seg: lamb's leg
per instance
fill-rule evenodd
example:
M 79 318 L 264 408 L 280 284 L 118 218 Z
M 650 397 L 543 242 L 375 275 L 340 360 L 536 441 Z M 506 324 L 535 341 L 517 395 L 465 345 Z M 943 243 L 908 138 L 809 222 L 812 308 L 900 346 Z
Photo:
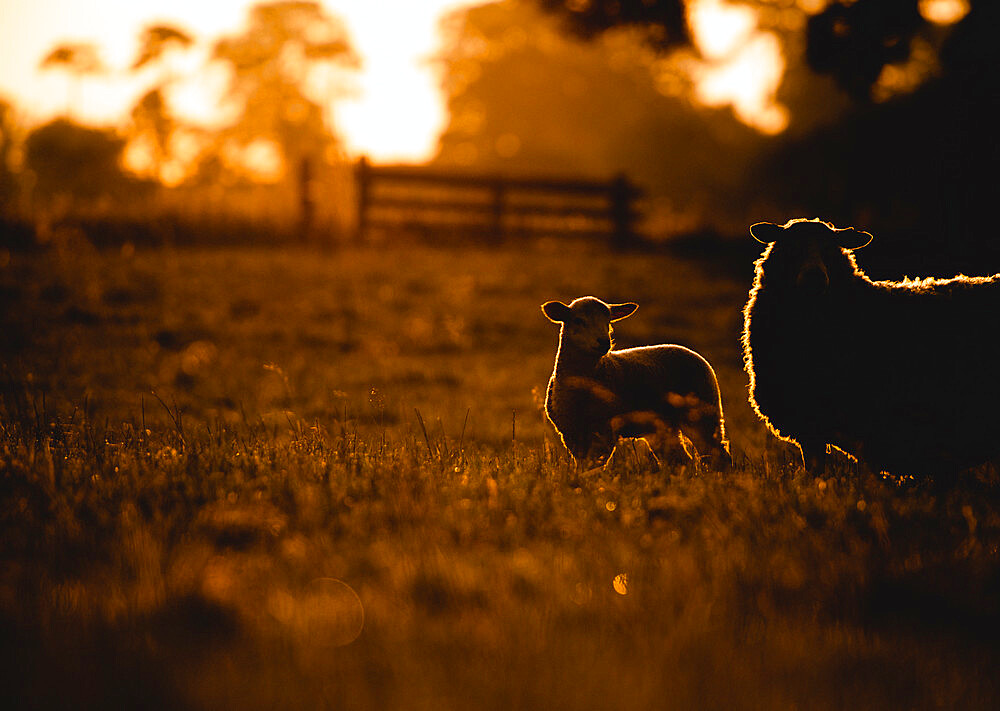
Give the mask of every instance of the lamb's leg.
M 660 428 L 655 434 L 648 434 L 644 436 L 651 449 L 656 455 L 659 460 L 661 469 L 666 466 L 677 468 L 690 464 L 696 455 L 689 452 L 684 440 L 684 436 L 678 428 Z
M 732 465 L 732 459 L 728 447 L 728 443 L 723 442 L 722 435 L 722 428 L 718 418 L 703 417 L 692 426 L 687 427 L 685 434 L 689 436 L 697 449 L 701 461 L 714 471 L 727 471 Z
M 650 471 L 655 472 L 660 470 L 660 462 L 646 438 L 622 438 L 618 439 L 617 443 L 604 465 L 604 470 L 615 475 L 625 474 L 631 471 Z

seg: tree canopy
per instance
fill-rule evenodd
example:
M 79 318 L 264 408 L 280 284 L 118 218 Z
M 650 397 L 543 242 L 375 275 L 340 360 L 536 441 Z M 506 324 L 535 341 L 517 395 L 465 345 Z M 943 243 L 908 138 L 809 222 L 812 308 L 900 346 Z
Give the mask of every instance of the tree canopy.
M 762 146 L 763 136 L 737 120 L 729 110 L 697 106 L 691 96 L 690 79 L 677 67 L 658 67 L 660 79 L 671 86 L 657 86 L 651 76 L 651 63 L 660 63 L 657 55 L 636 42 L 636 31 L 613 32 L 588 43 L 569 35 L 531 1 L 508 0 L 455 12 L 444 25 L 445 42 L 440 59 L 451 120 L 440 139 L 436 162 L 445 165 L 462 165 L 524 173 L 581 173 L 603 178 L 623 171 L 660 199 L 669 199 L 674 216 L 699 210 L 710 197 L 732 199 L 744 189 L 745 167 Z
M 56 46 L 42 59 L 39 66 L 43 69 L 58 68 L 77 75 L 100 72 L 105 68 L 96 47 L 89 43 L 64 43 Z
M 691 38 L 685 14 L 686 0 L 615 0 L 608 2 L 601 0 L 536 0 L 540 7 L 562 19 L 567 27 L 581 37 L 591 38 L 611 28 L 626 26 L 640 27 L 646 30 L 646 40 L 661 49 L 689 43 Z
M 157 60 L 171 47 L 177 47 L 183 49 L 190 47 L 194 41 L 193 37 L 181 29 L 170 25 L 156 24 L 145 28 L 140 37 L 138 54 L 132 66 L 133 72 Z
M 245 145 L 259 139 L 271 141 L 280 147 L 286 162 L 296 165 L 303 156 L 320 152 L 333 140 L 328 118 L 318 100 L 309 91 L 311 73 L 320 63 L 348 69 L 359 66 L 359 59 L 351 44 L 345 25 L 340 19 L 327 14 L 319 3 L 308 0 L 282 0 L 252 6 L 246 30 L 239 34 L 223 38 L 214 44 L 213 58 L 229 64 L 232 70 L 227 99 L 239 107 L 239 118 L 228 132 L 230 138 Z M 335 91 L 328 82 L 326 92 Z
M 122 197 L 140 187 L 142 183 L 128 177 L 120 168 L 120 159 L 126 141 L 110 130 L 85 127 L 64 119 L 56 119 L 32 131 L 25 140 L 25 165 L 35 177 L 35 196 L 47 199 L 92 200 L 105 196 Z
M 71 79 L 67 89 L 66 115 L 68 115 L 79 98 L 73 95 L 79 92 L 79 84 L 84 76 L 98 74 L 105 71 L 105 66 L 100 57 L 97 47 L 90 43 L 79 43 L 70 42 L 57 45 L 40 61 L 39 68 L 47 70 L 58 69 L 67 73 Z
M 832 76 L 840 87 L 857 100 L 868 101 L 872 89 L 885 67 L 903 62 L 910 57 L 913 37 L 935 33 L 936 27 L 927 10 L 921 12 L 922 0 L 829 0 L 822 9 L 810 15 L 806 28 L 806 58 L 813 71 Z M 638 26 L 648 29 L 646 40 L 659 49 L 667 49 L 690 42 L 691 31 L 686 17 L 692 0 L 534 0 L 541 8 L 559 17 L 571 31 L 585 37 L 593 37 L 613 28 L 625 26 Z M 775 0 L 741 0 L 740 4 L 766 9 L 789 5 Z M 968 0 L 974 12 L 977 7 L 996 3 L 992 0 Z

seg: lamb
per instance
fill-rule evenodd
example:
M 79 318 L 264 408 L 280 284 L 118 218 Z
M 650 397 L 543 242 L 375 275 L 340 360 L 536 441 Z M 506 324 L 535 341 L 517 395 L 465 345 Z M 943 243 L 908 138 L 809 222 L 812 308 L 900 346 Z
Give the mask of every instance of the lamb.
M 830 445 L 858 458 L 871 470 L 910 475 L 936 475 L 954 473 L 990 460 L 1000 453 L 997 418 L 1000 396 L 1000 340 L 996 333 L 996 318 L 1000 311 L 1000 275 L 872 282 L 857 265 L 853 252 L 871 241 L 871 234 L 851 228 L 839 229 L 822 220 L 798 218 L 781 225 L 763 222 L 750 227 L 751 236 L 768 246 L 755 264 L 755 279 L 744 310 L 743 348 L 751 405 L 775 436 L 799 445 L 806 468 L 822 473 Z
M 715 373 L 705 357 L 680 345 L 654 345 L 613 351 L 612 322 L 627 318 L 639 307 L 634 303 L 608 304 L 590 295 L 565 303 L 550 300 L 540 307 L 547 318 L 561 327 L 554 369 L 546 390 L 545 413 L 578 465 L 594 461 L 606 464 L 620 437 L 644 437 L 653 451 L 676 460 L 706 459 L 717 470 L 732 464 L 725 432 L 721 396 Z M 688 440 L 698 453 L 689 452 Z

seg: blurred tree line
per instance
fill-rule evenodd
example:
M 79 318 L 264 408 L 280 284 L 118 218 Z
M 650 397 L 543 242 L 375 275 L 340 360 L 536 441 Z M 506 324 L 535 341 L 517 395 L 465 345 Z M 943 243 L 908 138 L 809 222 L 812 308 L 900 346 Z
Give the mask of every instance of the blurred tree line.
M 471 166 L 518 172 L 582 173 L 602 178 L 621 171 L 654 193 L 662 204 L 659 223 L 650 228 L 657 232 L 681 231 L 693 227 L 706 209 L 708 196 L 741 190 L 747 160 L 759 146 L 762 137 L 724 110 L 699 107 L 693 98 L 690 78 L 641 42 L 634 32 L 618 32 L 586 44 L 570 36 L 529 0 L 507 0 L 470 9 L 451 17 L 445 25 L 445 45 L 440 57 L 450 120 L 440 139 L 436 161 L 444 165 Z
M 40 60 L 40 69 L 64 71 L 70 80 L 65 114 L 40 126 L 25 128 L 12 104 L 0 101 L 0 208 L 7 217 L 45 223 L 126 220 L 152 224 L 157 216 L 174 216 L 195 223 L 214 222 L 241 230 L 248 221 L 300 233 L 336 230 L 344 217 L 336 211 L 345 201 L 329 201 L 333 206 L 321 215 L 317 211 L 319 193 L 334 193 L 348 174 L 326 105 L 344 94 L 343 74 L 360 65 L 343 22 L 311 0 L 282 0 L 253 5 L 243 32 L 214 40 L 207 51 L 208 62 L 228 68 L 228 81 L 219 106 L 231 119 L 219 127 L 203 127 L 178 118 L 171 106 L 172 92 L 185 75 L 177 71 L 178 58 L 198 47 L 199 41 L 181 28 L 162 24 L 146 27 L 139 38 L 136 57 L 129 71 L 146 79 L 147 86 L 120 127 L 104 128 L 82 125 L 72 115 L 83 89 L 82 80 L 106 71 L 95 46 L 84 43 L 61 43 Z
M 653 232 L 713 231 L 742 236 L 749 221 L 808 215 L 861 226 L 880 235 L 868 254 L 891 256 L 896 269 L 929 272 L 953 268 L 969 271 L 1000 270 L 1000 249 L 992 238 L 992 204 L 998 197 L 997 87 L 998 3 L 988 0 L 658 0 L 505 0 L 452 15 L 446 27 L 446 46 L 440 58 L 452 120 L 440 140 L 439 162 L 553 171 L 626 172 L 653 192 Z M 708 107 L 698 100 L 698 67 L 711 67 L 718 58 L 702 56 L 692 19 L 700 4 L 752 8 L 756 19 L 756 31 L 777 37 L 784 66 L 774 99 L 788 114 L 782 131 L 759 131 L 740 121 L 729 108 Z
M 879 236 L 868 254 L 884 249 L 900 268 L 912 272 L 1000 270 L 1000 249 L 992 239 L 992 204 L 998 197 L 997 87 L 999 4 L 990 0 L 502 0 L 457 11 L 443 21 L 444 44 L 436 60 L 450 116 L 433 162 L 445 166 L 525 172 L 607 175 L 624 171 L 651 193 L 646 230 L 655 236 L 713 232 L 741 238 L 752 221 L 818 216 L 871 230 Z M 170 104 L 179 78 L 172 58 L 192 52 L 202 43 L 179 28 L 156 24 L 144 30 L 132 70 L 149 81 L 124 125 L 114 130 L 81 126 L 72 119 L 73 103 L 102 64 L 93 46 L 69 44 L 54 48 L 40 64 L 68 73 L 67 115 L 30 130 L 19 122 L 15 107 L 0 103 L 0 205 L 5 213 L 41 211 L 55 215 L 132 209 L 147 217 L 149 203 L 206 219 L 230 211 L 257 221 L 273 213 L 303 232 L 349 215 L 349 177 L 327 107 L 344 93 L 343 79 L 360 64 L 343 23 L 312 0 L 281 0 L 253 6 L 244 32 L 210 42 L 208 61 L 230 70 L 222 103 L 231 118 L 222 128 L 197 127 L 178 118 Z M 744 67 L 730 82 L 752 84 L 766 72 L 776 73 L 766 106 L 774 122 L 756 125 L 727 102 L 704 98 L 704 77 L 762 38 L 778 46 L 777 59 Z M 708 6 L 752 11 L 752 24 L 736 49 L 712 54 L 695 19 Z

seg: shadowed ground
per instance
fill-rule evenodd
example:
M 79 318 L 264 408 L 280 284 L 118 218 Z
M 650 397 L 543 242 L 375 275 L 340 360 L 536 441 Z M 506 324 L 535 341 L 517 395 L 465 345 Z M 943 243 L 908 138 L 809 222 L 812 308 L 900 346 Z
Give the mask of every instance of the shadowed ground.
M 588 245 L 540 243 L 493 250 L 417 247 L 323 253 L 245 249 L 97 252 L 78 246 L 14 254 L 0 273 L 3 382 L 0 404 L 1 682 L 26 707 L 281 707 L 357 709 L 668 708 L 996 708 L 1000 585 L 1000 504 L 992 470 L 968 476 L 950 491 L 923 483 L 858 480 L 846 467 L 819 481 L 790 466 L 790 448 L 768 439 L 747 404 L 739 347 L 740 313 L 753 270 L 717 275 L 709 266 L 660 254 L 614 254 Z M 736 467 L 732 474 L 578 474 L 570 469 L 539 409 L 558 337 L 537 305 L 587 294 L 641 306 L 615 333 L 620 346 L 669 341 L 692 347 L 710 359 L 719 377 Z

